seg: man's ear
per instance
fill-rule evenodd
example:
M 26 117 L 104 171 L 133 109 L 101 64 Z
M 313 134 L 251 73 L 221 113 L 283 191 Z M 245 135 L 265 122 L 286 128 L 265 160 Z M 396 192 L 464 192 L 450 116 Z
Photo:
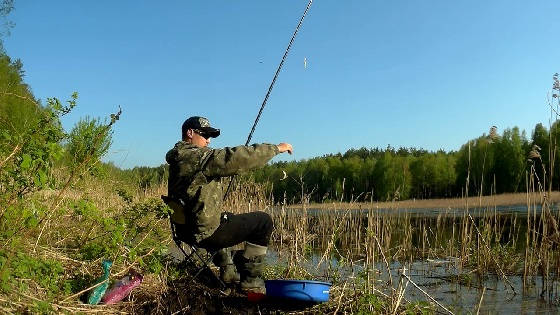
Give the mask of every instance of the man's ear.
M 186 134 L 187 138 L 192 139 L 193 137 L 193 133 L 194 133 L 193 129 L 188 129 Z

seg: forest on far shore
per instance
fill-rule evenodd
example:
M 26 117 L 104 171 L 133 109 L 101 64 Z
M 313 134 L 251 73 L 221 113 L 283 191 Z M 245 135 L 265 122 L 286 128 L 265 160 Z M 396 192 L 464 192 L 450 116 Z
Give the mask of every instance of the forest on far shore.
M 402 148 L 396 149 L 390 146 L 385 149 L 373 148 L 350 149 L 343 154 L 332 154 L 296 162 L 276 162 L 254 172 L 251 177 L 257 182 L 270 184 L 275 200 L 279 201 L 285 198 L 289 202 L 299 202 L 305 197 L 311 202 L 338 201 L 384 201 L 414 199 L 448 198 L 519 192 L 525 192 L 527 187 L 526 175 L 533 170 L 540 180 L 545 178 L 542 174 L 552 172 L 552 189 L 558 190 L 560 184 L 557 140 L 559 135 L 558 124 L 554 123 L 549 129 L 538 122 L 533 131 L 530 140 L 518 127 L 508 128 L 498 135 L 496 127 L 492 126 L 489 132 L 467 142 L 457 151 L 446 152 L 442 150 L 435 152 L 414 148 Z M 542 188 L 548 189 L 550 183 L 541 182 Z M 554 164 L 549 163 L 554 155 Z M 283 179 L 284 175 L 283 171 L 287 173 L 287 178 Z

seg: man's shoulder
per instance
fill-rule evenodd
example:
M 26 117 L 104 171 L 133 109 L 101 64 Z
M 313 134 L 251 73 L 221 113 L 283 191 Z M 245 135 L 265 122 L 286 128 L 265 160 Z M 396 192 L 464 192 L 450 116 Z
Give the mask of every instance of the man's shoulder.
M 179 150 L 197 150 L 202 148 L 196 146 L 196 145 L 184 141 L 180 141 L 175 144 L 174 149 Z
M 208 154 L 212 150 L 208 148 L 199 147 L 193 144 L 188 143 L 184 141 L 178 141 L 175 145 L 166 155 L 166 159 L 169 163 L 173 161 L 176 161 L 188 159 L 198 159 L 202 158 Z

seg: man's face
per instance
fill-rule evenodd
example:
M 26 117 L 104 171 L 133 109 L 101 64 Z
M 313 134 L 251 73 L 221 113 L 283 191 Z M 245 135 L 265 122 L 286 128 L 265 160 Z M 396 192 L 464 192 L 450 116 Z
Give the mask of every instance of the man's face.
M 190 135 L 191 139 L 191 143 L 197 146 L 198 147 L 206 147 L 209 145 L 210 141 L 210 137 L 209 137 L 205 135 L 201 132 L 197 130 L 191 129 Z

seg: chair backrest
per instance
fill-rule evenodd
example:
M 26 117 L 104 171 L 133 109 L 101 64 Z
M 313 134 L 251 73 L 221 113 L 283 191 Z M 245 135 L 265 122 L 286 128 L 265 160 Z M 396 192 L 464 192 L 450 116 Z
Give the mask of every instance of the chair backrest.
M 162 195 L 161 198 L 174 212 L 170 217 L 170 224 L 173 240 L 184 255 L 186 261 L 190 261 L 193 256 L 198 258 L 202 265 L 196 272 L 191 281 L 192 282 L 204 268 L 207 268 L 220 284 L 223 289 L 227 286 L 224 283 L 211 269 L 208 265 L 212 260 L 219 250 L 205 248 L 208 258 L 204 259 L 198 252 L 199 247 L 195 240 L 189 241 L 179 238 L 176 229 L 176 224 L 186 224 L 185 216 L 184 203 L 182 200 Z M 183 248 L 182 243 L 187 244 L 190 248 L 190 254 L 187 254 Z M 173 215 L 178 213 L 181 215 L 175 216 Z
M 172 233 L 172 237 L 176 244 L 180 247 L 180 240 L 177 233 L 175 224 L 185 224 L 184 208 L 182 200 L 167 196 L 163 195 L 162 194 L 161 198 L 164 202 L 166 204 L 173 210 L 173 213 L 169 216 L 170 220 L 170 226 Z
M 180 199 L 162 195 L 161 197 L 165 204 L 166 203 L 173 211 L 173 213 L 170 217 L 172 221 L 178 224 L 185 224 L 186 222 L 184 204 L 183 200 Z

